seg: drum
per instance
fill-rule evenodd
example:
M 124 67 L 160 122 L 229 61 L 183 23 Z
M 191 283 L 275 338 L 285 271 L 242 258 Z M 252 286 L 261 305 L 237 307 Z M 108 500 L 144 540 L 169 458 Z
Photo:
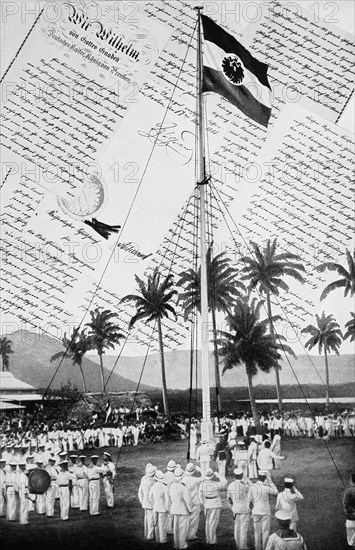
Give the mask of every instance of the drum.
M 42 494 L 47 491 L 50 485 L 51 481 L 49 473 L 45 469 L 35 468 L 30 473 L 28 478 L 29 488 L 29 492 L 33 494 Z

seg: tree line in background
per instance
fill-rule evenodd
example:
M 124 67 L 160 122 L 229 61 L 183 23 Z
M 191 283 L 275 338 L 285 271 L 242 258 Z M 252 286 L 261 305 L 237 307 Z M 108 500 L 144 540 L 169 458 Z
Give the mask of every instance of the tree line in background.
M 241 257 L 242 268 L 237 270 L 224 252 L 213 257 L 211 246 L 207 252 L 208 307 L 212 316 L 217 404 L 221 409 L 219 364 L 222 357 L 223 372 L 242 364 L 246 370 L 251 408 L 257 426 L 258 420 L 253 389 L 253 378 L 259 369 L 264 372 L 275 369 L 275 382 L 279 407 L 282 411 L 282 401 L 279 376 L 281 352 L 294 356 L 294 352 L 285 342 L 284 337 L 276 333 L 275 324 L 283 318 L 272 315 L 271 296 L 279 296 L 281 291 L 286 293 L 290 290 L 284 278 L 289 277 L 303 283 L 305 270 L 300 256 L 287 252 L 278 253 L 276 239 L 267 241 L 263 249 L 252 242 L 253 255 Z M 144 280 L 136 276 L 137 294 L 128 294 L 120 302 L 132 302 L 137 310 L 129 324 L 129 330 L 139 321 L 154 322 L 153 329 L 157 331 L 161 364 L 162 388 L 164 412 L 168 416 L 169 410 L 165 368 L 162 319 L 171 316 L 176 319 L 176 304 L 182 304 L 185 321 L 191 320 L 200 309 L 200 266 L 180 274 L 176 286 L 180 292 L 174 288 L 173 274 L 162 276 L 157 266 Z M 86 387 L 82 363 L 85 355 L 89 350 L 95 349 L 99 355 L 102 390 L 104 394 L 107 383 L 104 379 L 103 355 L 107 349 L 113 349 L 125 336 L 117 323 L 117 313 L 97 308 L 90 312 L 91 320 L 83 328 L 75 327 L 69 337 L 65 334 L 62 340 L 64 349 L 53 355 L 51 361 L 68 357 L 79 367 L 85 393 Z M 312 336 L 304 345 L 310 350 L 317 345 L 319 354 L 324 353 L 326 376 L 326 407 L 329 408 L 329 382 L 328 353 L 333 352 L 338 354 L 343 339 L 355 340 L 355 312 L 350 312 L 351 318 L 345 325 L 346 330 L 344 335 L 334 317 L 324 313 L 316 316 L 316 325 L 309 325 L 301 331 Z M 340 288 L 344 288 L 344 296 L 355 296 L 355 252 L 346 251 L 347 267 L 333 262 L 326 262 L 314 268 L 319 272 L 334 271 L 341 277 L 326 286 L 321 295 L 321 301 L 331 292 Z M 9 355 L 13 353 L 11 340 L 0 338 L 0 352 L 3 370 L 9 370 Z M 229 331 L 217 331 L 216 312 L 224 314 Z M 261 319 L 261 313 L 264 306 L 268 317 Z

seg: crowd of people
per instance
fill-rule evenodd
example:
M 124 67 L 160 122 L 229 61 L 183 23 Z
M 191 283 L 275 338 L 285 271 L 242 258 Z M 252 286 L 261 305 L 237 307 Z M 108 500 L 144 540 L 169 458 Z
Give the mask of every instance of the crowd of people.
M 90 449 L 96 450 L 106 447 L 117 447 L 150 443 L 160 443 L 164 441 L 188 438 L 189 419 L 182 415 L 167 418 L 153 409 L 137 409 L 134 414 L 125 415 L 124 411 L 108 418 L 103 414 L 94 413 L 90 421 L 57 421 L 49 420 L 42 414 L 39 418 L 28 415 L 5 418 L 0 424 L 0 446 L 9 441 L 14 444 L 21 442 L 27 443 L 31 440 L 38 442 L 50 442 L 53 447 L 68 452 Z M 355 410 L 346 410 L 337 413 L 312 415 L 296 411 L 273 411 L 269 413 L 261 411 L 259 416 L 262 433 L 268 434 L 272 437 L 276 432 L 285 437 L 309 437 L 329 439 L 335 437 L 355 437 Z M 227 414 L 220 419 L 214 418 L 214 427 L 215 433 L 226 428 L 231 429 L 239 436 L 246 436 L 256 433 L 253 417 L 249 413 Z M 193 418 L 192 423 L 199 435 L 200 425 L 198 418 Z
M 6 517 L 8 521 L 18 521 L 22 526 L 29 523 L 29 511 L 49 517 L 54 517 L 56 499 L 59 499 L 60 520 L 68 520 L 70 508 L 89 511 L 90 515 L 99 515 L 99 506 L 102 482 L 108 508 L 114 507 L 114 480 L 116 476 L 116 469 L 109 452 L 103 452 L 101 463 L 99 464 L 99 455 L 92 454 L 88 466 L 86 455 L 73 453 L 68 456 L 67 452 L 54 447 L 48 442 L 35 444 L 31 441 L 29 445 L 6 443 L 0 455 L 0 517 Z
M 286 437 L 351 437 L 355 435 L 354 412 L 346 410 L 339 414 L 310 416 L 299 411 L 260 413 L 261 433 L 257 434 L 252 417 L 248 414 L 227 415 L 213 421 L 214 445 L 201 438 L 201 422 L 194 417 L 189 424 L 187 417 L 166 418 L 157 413 L 151 415 L 141 410 L 126 418 L 119 418 L 117 422 L 97 415 L 84 425 L 73 421 L 53 423 L 42 417 L 40 421 L 26 415 L 4 419 L 0 425 L 0 516 L 24 525 L 28 523 L 29 513 L 41 514 L 68 520 L 72 508 L 94 515 L 99 513 L 100 494 L 104 491 L 107 507 L 111 508 L 115 505 L 114 484 L 117 470 L 107 449 L 172 439 L 188 438 L 189 461 L 184 469 L 170 459 L 165 473 L 148 463 L 137 495 L 144 510 L 144 537 L 164 544 L 171 533 L 176 548 L 187 548 L 188 541 L 196 538 L 201 516 L 205 522 L 205 539 L 208 544 L 216 544 L 221 507 L 229 506 L 234 524 L 234 537 L 237 549 L 246 548 L 249 522 L 252 522 L 255 550 L 306 549 L 306 543 L 298 532 L 297 503 L 303 501 L 303 496 L 290 476 L 284 479 L 282 488 L 277 488 L 272 478 L 273 471 L 281 468 L 284 457 L 281 451 L 282 439 Z M 271 500 L 276 497 L 275 508 L 280 530 L 270 536 Z M 35 495 L 31 473 L 34 469 L 43 483 L 47 480 L 46 490 Z M 348 505 L 347 518 L 348 531 L 353 528 Z M 228 484 L 227 475 L 234 475 L 234 480 Z M 55 507 L 56 498 L 60 505 Z
M 295 485 L 294 479 L 286 476 L 283 488 L 279 491 L 272 479 L 271 473 L 274 466 L 274 460 L 285 459 L 270 450 L 271 442 L 267 440 L 260 444 L 255 436 L 251 436 L 248 448 L 245 441 L 238 442 L 240 449 L 234 456 L 234 480 L 228 484 L 226 474 L 227 457 L 225 451 L 228 444 L 228 433 L 219 436 L 217 444 L 213 446 L 204 439 L 196 452 L 196 463 L 190 462 L 184 469 L 172 459 L 168 461 L 165 473 L 150 463 L 146 466 L 138 491 L 138 497 L 144 512 L 144 535 L 147 540 L 154 540 L 159 543 L 166 543 L 172 534 L 176 550 L 188 548 L 188 541 L 196 540 L 202 509 L 205 526 L 205 542 L 210 545 L 217 544 L 217 532 L 222 506 L 228 506 L 231 511 L 230 519 L 234 524 L 234 540 L 238 550 L 246 549 L 249 521 L 253 522 L 254 542 L 254 550 L 307 550 L 306 543 L 298 532 L 298 522 L 297 503 L 303 500 L 303 496 Z M 276 497 L 276 517 L 279 523 L 279 530 L 270 536 L 271 512 L 270 497 Z M 216 459 L 218 469 L 214 471 L 210 466 L 212 458 Z

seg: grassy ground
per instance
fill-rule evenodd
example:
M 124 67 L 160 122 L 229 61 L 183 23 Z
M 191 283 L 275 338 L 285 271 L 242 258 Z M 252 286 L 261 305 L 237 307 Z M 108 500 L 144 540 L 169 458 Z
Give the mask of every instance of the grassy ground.
M 101 515 L 90 517 L 88 513 L 71 509 L 69 522 L 62 522 L 59 518 L 59 506 L 56 502 L 56 517 L 49 519 L 31 512 L 29 525 L 23 526 L 0 519 L 0 550 L 10 549 L 45 550 L 85 550 L 97 549 L 138 550 L 148 548 L 154 550 L 161 546 L 153 542 L 147 543 L 143 540 L 143 513 L 137 498 L 137 490 L 146 463 L 151 462 L 165 470 L 168 459 L 172 458 L 186 466 L 186 440 L 172 443 L 123 448 L 118 464 L 118 476 L 115 483 L 116 505 L 113 510 L 107 510 L 103 495 L 101 499 Z M 282 469 L 274 472 L 274 479 L 279 489 L 282 489 L 282 479 L 286 474 L 295 478 L 297 486 L 304 496 L 304 502 L 298 505 L 300 519 L 298 526 L 310 550 L 348 550 L 345 535 L 345 520 L 341 503 L 344 488 L 339 474 L 343 477 L 344 483 L 348 484 L 348 473 L 354 466 L 354 441 L 347 439 L 329 441 L 327 448 L 322 440 L 294 439 L 284 439 L 282 443 L 282 453 L 287 457 Z M 218 533 L 218 544 L 216 550 L 236 549 L 233 538 L 233 524 L 231 512 L 226 506 L 222 510 Z M 203 543 L 204 537 L 204 523 L 202 514 L 199 531 L 200 540 L 191 544 L 191 550 L 205 549 L 210 548 Z M 248 541 L 250 550 L 254 549 L 252 527 L 249 525 Z M 172 540 L 163 547 L 169 550 L 173 547 Z M 111 449 L 115 461 L 117 457 L 117 449 Z M 276 498 L 272 497 L 272 511 L 274 509 Z M 273 517 L 272 522 L 272 530 L 277 526 Z

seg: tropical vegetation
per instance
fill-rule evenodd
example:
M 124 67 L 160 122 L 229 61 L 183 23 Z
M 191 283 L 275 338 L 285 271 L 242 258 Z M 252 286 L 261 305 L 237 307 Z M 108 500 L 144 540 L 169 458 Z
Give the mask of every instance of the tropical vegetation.
M 322 301 L 327 297 L 329 293 L 339 288 L 344 288 L 344 297 L 348 296 L 352 297 L 355 293 L 355 249 L 352 254 L 347 248 L 346 252 L 347 268 L 338 263 L 332 262 L 326 262 L 316 267 L 317 272 L 332 271 L 336 271 L 341 278 L 327 285 L 322 292 L 320 299 Z
M 213 248 L 209 245 L 206 256 L 207 276 L 208 304 L 208 308 L 212 315 L 212 322 L 214 338 L 215 374 L 215 380 L 218 410 L 221 410 L 220 379 L 218 354 L 216 344 L 216 333 L 217 329 L 216 316 L 216 312 L 230 313 L 237 298 L 241 296 L 245 291 L 244 285 L 237 280 L 238 271 L 231 264 L 231 260 L 227 257 L 225 251 L 213 257 Z M 178 302 L 181 302 L 184 310 L 184 320 L 186 321 L 193 312 L 201 310 L 201 266 L 196 270 L 191 268 L 184 272 L 180 273 L 180 278 L 177 282 L 177 287 L 181 287 L 185 290 L 179 294 Z
M 85 325 L 89 329 L 87 334 L 91 341 L 92 349 L 96 349 L 99 356 L 101 377 L 102 393 L 106 393 L 106 386 L 104 377 L 103 360 L 103 355 L 106 349 L 110 348 L 114 349 L 117 344 L 119 344 L 121 339 L 125 337 L 120 331 L 119 326 L 112 321 L 117 317 L 117 313 L 107 310 L 102 310 L 99 308 L 94 309 L 96 310 L 90 312 L 91 321 Z
M 271 334 L 275 334 L 274 326 L 272 321 L 271 295 L 279 296 L 281 289 L 285 292 L 289 292 L 289 287 L 283 279 L 285 276 L 290 277 L 302 283 L 304 282 L 304 278 L 302 274 L 305 270 L 300 256 L 289 252 L 277 252 L 277 239 L 271 240 L 269 239 L 262 250 L 257 243 L 251 242 L 253 256 L 243 256 L 241 260 L 244 265 L 241 270 L 241 280 L 249 282 L 248 287 L 249 292 L 257 290 L 260 295 L 266 297 L 266 303 L 268 315 L 270 322 L 269 326 Z M 274 365 L 277 396 L 279 409 L 282 410 L 282 402 L 279 371 L 280 367 L 278 362 Z
M 92 350 L 93 343 L 91 337 L 88 336 L 85 329 L 80 331 L 79 326 L 73 329 L 72 333 L 68 338 L 65 332 L 62 342 L 65 351 L 59 351 L 51 357 L 51 362 L 67 357 L 72 359 L 72 364 L 78 366 L 80 370 L 82 380 L 83 390 L 85 394 L 87 391 L 86 383 L 82 364 L 84 356 L 91 348 Z
M 151 274 L 149 274 L 146 281 L 144 281 L 136 275 L 135 277 L 138 288 L 139 294 L 130 294 L 125 296 L 121 301 L 122 303 L 130 301 L 134 303 L 136 309 L 136 313 L 131 319 L 129 325 L 129 330 L 133 327 L 137 321 L 146 319 L 148 323 L 154 321 L 157 327 L 161 365 L 163 405 L 165 415 L 169 415 L 169 408 L 167 390 L 163 340 L 162 320 L 164 317 L 168 318 L 170 314 L 176 319 L 176 314 L 175 309 L 171 302 L 177 291 L 173 289 L 173 275 L 170 274 L 164 277 L 160 274 L 158 266 L 156 267 Z
M 333 352 L 339 355 L 339 351 L 342 341 L 342 332 L 338 324 L 332 315 L 325 315 L 324 310 L 321 316 L 316 315 L 316 325 L 309 325 L 302 330 L 302 333 L 307 333 L 311 334 L 311 338 L 305 343 L 305 347 L 311 350 L 313 347 L 318 346 L 318 351 L 320 356 L 324 351 L 326 378 L 326 408 L 329 409 L 329 377 L 328 354 Z
M 14 352 L 12 348 L 13 342 L 10 340 L 5 336 L 5 337 L 0 338 L 0 354 L 2 361 L 2 371 L 4 372 L 5 370 L 9 371 L 9 355 Z
M 260 430 L 260 423 L 257 411 L 253 388 L 253 378 L 257 373 L 259 369 L 264 372 L 268 372 L 277 365 L 280 358 L 280 342 L 285 339 L 281 336 L 268 332 L 269 325 L 277 320 L 277 317 L 260 320 L 260 313 L 263 306 L 263 301 L 259 301 L 254 297 L 249 304 L 247 298 L 237 300 L 233 312 L 226 319 L 230 331 L 218 331 L 219 336 L 217 339 L 218 353 L 223 359 L 224 365 L 222 373 L 239 365 L 244 365 L 247 374 L 249 395 L 252 414 L 256 428 Z M 294 356 L 292 349 L 287 344 L 282 344 L 282 350 Z

